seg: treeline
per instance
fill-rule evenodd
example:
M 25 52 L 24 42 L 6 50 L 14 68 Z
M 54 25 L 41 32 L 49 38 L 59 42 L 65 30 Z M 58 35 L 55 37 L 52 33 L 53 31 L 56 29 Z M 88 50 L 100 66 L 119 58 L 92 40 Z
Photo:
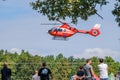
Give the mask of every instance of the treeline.
M 8 52 L 7 50 L 0 50 L 0 68 L 1 70 L 3 66 L 3 62 L 7 62 L 9 64 L 8 67 L 11 68 L 12 72 L 12 80 L 31 80 L 31 79 L 33 75 L 35 70 L 39 70 L 40 67 L 42 62 L 46 62 L 47 63 L 47 67 L 50 68 L 53 74 L 53 79 L 51 80 L 69 80 L 69 79 L 72 75 L 76 74 L 76 71 L 80 65 L 84 65 L 86 60 L 85 58 L 74 58 L 73 56 L 67 57 L 69 58 L 64 57 L 61 53 L 56 56 L 52 55 L 45 56 L 45 57 L 37 55 L 32 56 L 29 52 L 25 52 L 23 49 L 21 52 L 21 54 Z M 120 62 L 118 62 L 114 61 L 111 57 L 108 56 L 104 58 L 106 64 L 107 63 L 109 67 L 109 73 L 117 73 L 120 67 Z M 93 63 L 92 64 L 94 70 L 97 75 L 99 75 L 97 65 L 99 64 L 98 59 L 100 58 L 96 57 L 93 57 L 91 58 Z

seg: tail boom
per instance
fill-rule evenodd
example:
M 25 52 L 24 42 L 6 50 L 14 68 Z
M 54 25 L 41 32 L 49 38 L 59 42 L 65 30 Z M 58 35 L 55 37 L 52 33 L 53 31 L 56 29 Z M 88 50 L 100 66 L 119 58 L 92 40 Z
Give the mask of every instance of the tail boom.
M 93 28 L 88 31 L 84 30 L 79 30 L 77 31 L 78 33 L 89 34 L 96 37 L 96 36 L 100 35 L 100 24 L 96 24 Z

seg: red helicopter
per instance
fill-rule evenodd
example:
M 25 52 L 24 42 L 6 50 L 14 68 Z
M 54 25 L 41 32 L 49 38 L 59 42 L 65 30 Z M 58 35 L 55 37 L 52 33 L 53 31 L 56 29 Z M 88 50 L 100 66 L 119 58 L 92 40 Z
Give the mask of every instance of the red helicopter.
M 56 37 L 60 37 L 65 39 L 72 36 L 73 35 L 77 33 L 89 34 L 96 37 L 96 36 L 100 35 L 100 24 L 96 24 L 92 29 L 88 30 L 79 30 L 73 27 L 72 27 L 66 23 L 59 21 L 59 22 L 63 24 L 61 26 L 53 27 L 52 29 L 48 30 L 48 33 L 54 37 L 53 39 L 56 39 Z

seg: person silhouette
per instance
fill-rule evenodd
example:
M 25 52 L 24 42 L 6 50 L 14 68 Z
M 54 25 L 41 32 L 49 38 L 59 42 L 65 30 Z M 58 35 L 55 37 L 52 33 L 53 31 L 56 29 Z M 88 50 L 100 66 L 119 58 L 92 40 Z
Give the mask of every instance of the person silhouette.
M 11 80 L 11 70 L 12 69 L 8 68 L 8 64 L 6 62 L 3 64 L 3 68 L 1 70 L 2 80 Z
M 40 80 L 50 80 L 49 78 L 49 74 L 50 75 L 52 79 L 52 73 L 50 69 L 45 66 L 47 66 L 46 63 L 42 63 L 42 69 L 41 67 L 38 73 L 39 77 L 40 75 Z
M 38 75 L 38 71 L 36 70 L 34 75 L 32 76 L 32 80 L 40 80 L 40 77 Z

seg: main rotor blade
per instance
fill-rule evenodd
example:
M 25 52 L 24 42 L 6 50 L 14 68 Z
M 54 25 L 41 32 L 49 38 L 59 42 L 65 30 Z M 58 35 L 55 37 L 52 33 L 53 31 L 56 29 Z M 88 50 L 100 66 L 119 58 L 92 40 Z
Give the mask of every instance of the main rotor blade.
M 41 25 L 61 25 L 61 23 L 41 23 Z

